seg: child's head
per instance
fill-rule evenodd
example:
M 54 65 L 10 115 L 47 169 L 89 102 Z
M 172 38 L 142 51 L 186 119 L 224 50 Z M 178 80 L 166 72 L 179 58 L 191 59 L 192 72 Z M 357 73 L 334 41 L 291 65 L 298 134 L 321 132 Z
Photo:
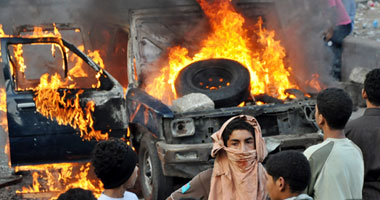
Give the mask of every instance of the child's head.
M 317 124 L 321 127 L 326 124 L 332 129 L 339 130 L 344 128 L 351 115 L 352 111 L 353 105 L 352 101 L 349 95 L 344 90 L 336 88 L 327 88 L 319 93 L 317 97 L 317 103 L 315 116 Z
M 252 125 L 246 122 L 245 119 L 240 118 L 236 118 L 229 123 L 224 130 L 222 134 L 223 141 L 225 146 L 231 148 L 235 149 L 239 149 L 243 151 L 248 150 L 254 150 L 255 148 L 255 131 Z
M 292 194 L 297 195 L 303 192 L 306 188 L 310 181 L 311 177 L 311 171 L 308 160 L 306 158 L 301 152 L 290 150 L 277 153 L 269 157 L 265 165 L 267 173 L 267 190 L 272 200 L 284 199 L 292 196 Z
M 137 176 L 137 169 L 136 165 L 137 161 L 137 156 L 130 146 L 128 146 L 123 140 L 112 138 L 106 141 L 102 141 L 97 144 L 93 152 L 92 162 L 96 176 L 101 180 L 104 185 L 104 189 L 110 189 L 117 188 L 121 186 L 128 188 L 133 187 L 135 183 Z
M 59 196 L 57 200 L 75 200 L 79 199 L 84 200 L 96 200 L 95 196 L 93 195 L 92 191 L 81 189 L 83 188 L 72 188 L 63 193 Z
M 363 96 L 366 100 L 367 98 L 369 102 L 376 106 L 380 106 L 380 68 L 376 68 L 378 69 L 374 69 L 367 74 L 364 83 L 364 90 L 365 94 L 363 94 Z

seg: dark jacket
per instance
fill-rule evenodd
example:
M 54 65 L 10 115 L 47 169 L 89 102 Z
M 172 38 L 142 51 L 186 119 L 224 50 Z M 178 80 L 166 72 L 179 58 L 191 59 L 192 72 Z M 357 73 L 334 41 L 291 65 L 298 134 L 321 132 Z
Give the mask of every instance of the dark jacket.
M 358 146 L 359 146 L 363 154 L 365 171 L 364 181 L 363 196 L 363 200 L 372 199 L 380 199 L 380 108 L 369 108 L 363 113 L 365 114 L 361 117 L 348 123 L 345 129 L 346 136 L 351 140 Z
M 211 180 L 213 169 L 211 168 L 202 172 L 197 175 L 189 182 L 171 194 L 171 196 L 167 199 L 180 200 L 190 199 L 199 200 L 207 200 L 210 192 L 210 188 Z

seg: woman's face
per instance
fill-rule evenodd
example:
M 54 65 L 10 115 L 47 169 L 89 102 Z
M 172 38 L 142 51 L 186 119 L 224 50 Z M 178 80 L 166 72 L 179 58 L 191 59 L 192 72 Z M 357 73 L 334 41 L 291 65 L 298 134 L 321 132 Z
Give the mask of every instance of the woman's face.
M 255 140 L 252 134 L 252 133 L 247 130 L 241 129 L 242 130 L 238 129 L 233 131 L 232 132 L 227 141 L 227 147 L 234 149 L 239 150 L 243 152 L 249 151 L 251 150 L 255 150 Z

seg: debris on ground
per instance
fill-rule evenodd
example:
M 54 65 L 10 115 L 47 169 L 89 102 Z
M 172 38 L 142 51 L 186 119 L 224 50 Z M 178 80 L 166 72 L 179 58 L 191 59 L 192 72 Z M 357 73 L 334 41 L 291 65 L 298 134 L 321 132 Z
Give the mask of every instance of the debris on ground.
M 355 19 L 354 23 L 353 36 L 356 37 L 364 38 L 377 41 L 378 42 L 380 42 L 380 24 L 379 26 L 380 18 L 380 2 L 378 1 L 373 1 L 371 0 L 367 1 L 359 0 L 361 1 L 356 0 L 357 2 L 357 6 Z

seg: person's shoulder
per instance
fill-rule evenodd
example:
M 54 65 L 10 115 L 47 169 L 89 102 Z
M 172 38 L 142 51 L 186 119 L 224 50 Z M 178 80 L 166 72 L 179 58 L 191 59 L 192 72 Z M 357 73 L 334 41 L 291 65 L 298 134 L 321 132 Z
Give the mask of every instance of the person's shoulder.
M 187 183 L 172 193 L 167 199 L 168 200 L 173 200 L 189 198 L 198 199 L 202 199 L 208 196 L 210 189 L 211 179 L 213 170 L 212 168 L 206 170 L 199 173 L 195 176 Z
M 111 198 L 106 195 L 102 193 L 101 194 L 97 200 L 112 200 L 112 198 Z
M 197 176 L 203 181 L 211 180 L 212 175 L 213 171 L 213 168 L 209 168 L 209 169 L 203 171 L 198 174 Z
M 361 157 L 362 156 L 362 152 L 359 146 L 354 143 L 353 141 L 348 138 L 345 139 L 347 139 L 349 144 L 351 145 L 353 149 L 360 153 Z
M 314 145 L 311 146 L 307 148 L 304 152 L 304 155 L 308 158 L 306 159 L 310 159 L 311 156 L 316 153 L 326 153 L 325 151 L 321 151 L 321 149 L 330 149 L 331 151 L 332 147 L 330 146 L 334 144 L 330 142 L 332 141 L 330 141 L 326 140 L 318 144 Z
M 307 194 L 301 194 L 297 196 L 297 198 L 296 196 L 294 200 L 312 200 L 314 199 Z
M 124 195 L 124 199 L 127 200 L 138 200 L 138 198 L 136 194 L 128 191 L 125 191 Z
M 365 119 L 364 116 L 361 116 L 357 118 L 349 121 L 346 125 L 345 127 L 345 131 L 351 129 L 358 128 L 362 127 L 362 124 Z

